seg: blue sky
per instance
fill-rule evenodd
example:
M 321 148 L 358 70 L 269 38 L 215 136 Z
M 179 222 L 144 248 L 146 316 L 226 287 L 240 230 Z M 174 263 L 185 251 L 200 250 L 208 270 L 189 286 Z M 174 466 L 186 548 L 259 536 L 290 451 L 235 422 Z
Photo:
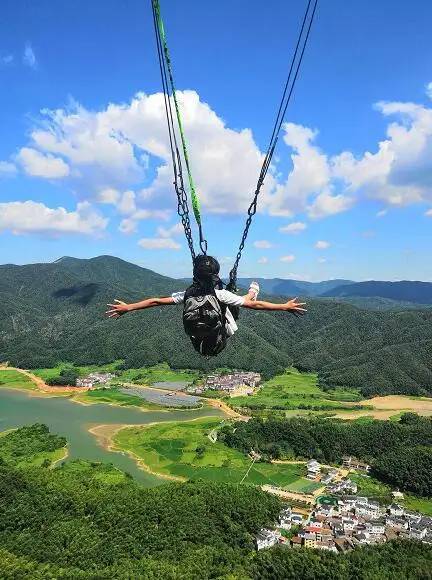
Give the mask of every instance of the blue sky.
M 176 217 L 152 24 L 150 3 L 135 0 L 62 3 L 54 9 L 51 1 L 5 0 L 0 21 L 0 225 L 0 263 L 24 263 L 54 260 L 66 254 L 84 258 L 109 253 L 172 276 L 189 275 L 190 262 Z M 408 6 L 403 1 L 353 2 L 322 0 L 278 149 L 240 267 L 239 275 L 317 280 L 342 277 L 352 279 L 432 279 L 432 83 L 431 2 L 415 0 Z M 266 145 L 304 4 L 296 2 L 242 0 L 211 2 L 161 0 L 191 155 L 192 167 L 203 204 L 204 221 L 210 252 L 219 257 L 226 272 L 238 246 L 247 207 Z

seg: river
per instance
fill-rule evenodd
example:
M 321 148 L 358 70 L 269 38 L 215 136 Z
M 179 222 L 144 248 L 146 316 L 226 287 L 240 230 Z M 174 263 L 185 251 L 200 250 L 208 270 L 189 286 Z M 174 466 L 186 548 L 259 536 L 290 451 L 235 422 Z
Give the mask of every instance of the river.
M 174 411 L 141 411 L 137 408 L 116 406 L 101 404 L 82 405 L 63 397 L 35 396 L 24 391 L 6 389 L 2 388 L 0 392 L 0 431 L 28 424 L 41 423 L 47 424 L 51 431 L 67 438 L 69 453 L 68 460 L 80 458 L 92 461 L 111 463 L 118 468 L 129 473 L 138 481 L 147 487 L 159 485 L 167 481 L 140 470 L 134 460 L 124 453 L 111 451 L 101 446 L 94 435 L 90 433 L 89 429 L 98 425 L 121 424 L 129 424 L 144 425 L 154 422 L 186 420 L 207 416 L 223 416 L 222 412 L 214 408 Z

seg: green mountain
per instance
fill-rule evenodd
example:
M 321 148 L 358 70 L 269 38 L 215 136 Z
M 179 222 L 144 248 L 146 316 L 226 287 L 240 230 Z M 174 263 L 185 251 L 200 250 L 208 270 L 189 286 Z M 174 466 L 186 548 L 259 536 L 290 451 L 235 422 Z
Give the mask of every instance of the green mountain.
M 337 279 L 318 282 L 311 282 L 277 278 L 238 278 L 239 285 L 247 288 L 253 280 L 258 281 L 262 292 L 272 295 L 281 296 L 297 296 L 322 298 L 326 297 L 367 309 L 380 310 L 388 309 L 401 310 L 428 306 L 432 306 L 432 283 L 412 281 L 391 282 L 381 281 L 355 282 L 342 279 Z
M 350 281 L 342 279 L 337 279 L 318 282 L 299 281 L 299 280 L 276 278 L 238 278 L 239 285 L 247 288 L 253 280 L 258 281 L 262 291 L 268 294 L 294 296 L 298 295 L 310 297 L 317 297 L 327 292 L 330 296 L 332 291 L 342 286 L 354 283 Z
M 366 282 L 348 283 L 328 290 L 321 294 L 322 296 L 335 297 L 380 297 L 386 299 L 407 302 L 411 302 L 417 304 L 432 304 L 432 283 L 428 282 L 414 281 L 400 281 L 396 282 L 380 281 L 364 281 Z
M 110 320 L 104 317 L 105 305 L 115 298 L 133 301 L 153 295 L 169 295 L 174 291 L 183 289 L 186 284 L 110 256 L 101 256 L 87 261 L 66 257 L 49 264 L 9 265 L 0 266 L 0 360 L 8 360 L 15 365 L 31 368 L 54 365 L 61 360 L 82 364 L 100 364 L 123 358 L 127 366 L 137 367 L 165 361 L 175 368 L 195 368 L 207 370 L 223 366 L 256 370 L 269 376 L 292 364 L 301 369 L 318 371 L 323 387 L 339 385 L 359 387 L 365 395 L 395 392 L 421 394 L 432 393 L 432 310 L 414 310 L 398 312 L 380 312 L 365 310 L 330 300 L 312 299 L 308 301 L 308 315 L 300 320 L 282 312 L 274 313 L 247 311 L 241 313 L 239 332 L 230 340 L 227 348 L 218 358 L 207 360 L 195 353 L 183 331 L 180 306 L 155 308 L 127 315 L 118 320 Z

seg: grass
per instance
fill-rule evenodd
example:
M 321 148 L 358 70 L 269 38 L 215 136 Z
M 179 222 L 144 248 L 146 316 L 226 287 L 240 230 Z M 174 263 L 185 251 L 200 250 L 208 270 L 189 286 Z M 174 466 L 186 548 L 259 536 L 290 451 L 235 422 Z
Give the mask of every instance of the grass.
M 80 376 L 85 376 L 92 372 L 116 372 L 116 368 L 123 361 L 114 361 L 114 362 L 104 365 L 99 366 L 95 365 L 78 366 L 74 366 Z M 70 363 L 65 363 L 63 362 L 52 368 L 43 368 L 31 370 L 32 373 L 46 381 L 53 378 L 58 377 L 62 369 L 70 366 Z
M 40 467 L 48 461 L 52 464 L 61 459 L 65 456 L 66 451 L 66 447 L 50 452 L 46 451 L 34 454 L 30 456 L 22 458 L 24 459 L 15 464 L 18 467 Z
M 127 382 L 134 382 L 138 384 L 149 385 L 159 382 L 192 382 L 200 377 L 200 372 L 191 370 L 176 370 L 170 369 L 169 365 L 165 363 L 159 364 L 154 366 L 123 370 L 119 369 L 124 361 L 118 360 L 105 365 L 96 365 L 74 366 L 80 376 L 84 377 L 92 372 L 107 372 L 116 373 L 116 381 Z M 53 378 L 58 377 L 60 373 L 66 366 L 70 366 L 70 363 L 63 362 L 51 368 L 43 368 L 32 370 L 33 373 L 46 381 Z
M 90 462 L 85 460 L 78 459 L 62 464 L 58 469 L 68 474 L 68 479 L 70 482 L 70 476 L 76 475 L 80 480 L 84 477 L 89 481 L 96 481 L 101 484 L 108 485 L 108 486 L 122 484 L 128 476 L 123 472 L 111 464 Z
M 349 478 L 358 485 L 358 495 L 365 496 L 372 498 L 383 503 L 392 503 L 391 487 L 370 476 L 350 473 Z
M 384 504 L 389 504 L 394 501 L 409 510 L 417 511 L 427 515 L 432 516 L 432 498 L 423 498 L 408 493 L 404 493 L 404 500 L 399 499 L 395 500 L 392 496 L 392 488 L 386 484 L 370 476 L 366 476 L 351 473 L 349 476 L 351 480 L 355 481 L 358 486 L 358 495 L 363 495 L 375 499 Z
M 251 468 L 243 482 L 258 485 L 269 484 L 297 491 L 305 490 L 310 491 L 320 486 L 303 478 L 305 469 L 303 465 L 256 463 L 251 467 L 250 458 L 220 442 L 212 443 L 207 435 L 221 423 L 219 418 L 206 418 L 193 421 L 157 424 L 145 428 L 135 427 L 123 429 L 115 435 L 115 442 L 118 447 L 131 452 L 140 457 L 151 470 L 157 473 L 191 479 L 200 479 L 223 482 L 240 483 L 250 466 Z
M 78 394 L 75 398 L 76 401 L 86 403 L 104 403 L 113 404 L 121 406 L 136 406 L 145 409 L 154 410 L 158 410 L 166 408 L 156 404 L 149 402 L 142 398 L 137 396 L 129 395 L 120 392 L 114 388 L 108 389 L 101 388 L 101 389 L 90 390 L 86 392 Z
M 0 456 L 6 460 L 10 460 L 12 456 L 14 460 L 13 462 L 15 467 L 40 467 L 49 462 L 49 466 L 53 464 L 64 457 L 67 451 L 67 446 L 51 451 L 43 451 L 29 455 L 23 455 L 20 460 L 17 460 L 16 456 L 10 454 L 9 450 L 4 451 L 0 445 Z M 15 428 L 0 432 L 0 439 L 15 431 Z
M 423 498 L 408 494 L 405 494 L 404 500 L 397 500 L 397 503 L 403 505 L 406 509 L 420 512 L 429 516 L 432 516 L 432 498 Z
M 230 399 L 230 405 L 236 407 L 282 409 L 288 410 L 293 409 L 321 411 L 336 409 L 347 408 L 343 403 L 360 401 L 360 393 L 354 389 L 344 389 L 340 388 L 325 392 L 318 387 L 316 373 L 301 373 L 292 368 L 287 370 L 285 374 L 279 375 L 268 381 L 254 395 L 245 397 L 234 397 Z
M 11 370 L 0 370 L 0 388 L 3 387 L 13 389 L 36 390 L 36 387 L 30 378 L 17 371 Z
M 187 370 L 174 370 L 170 368 L 168 364 L 163 363 L 150 367 L 144 367 L 136 369 L 128 369 L 121 372 L 117 380 L 145 385 L 150 385 L 161 382 L 186 382 L 191 383 L 200 377 L 199 371 Z

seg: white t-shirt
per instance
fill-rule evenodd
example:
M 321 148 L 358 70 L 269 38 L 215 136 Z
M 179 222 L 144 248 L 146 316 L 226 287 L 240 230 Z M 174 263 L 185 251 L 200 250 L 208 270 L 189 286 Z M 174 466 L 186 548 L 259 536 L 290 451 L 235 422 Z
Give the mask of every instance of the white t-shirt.
M 227 305 L 236 306 L 243 306 L 245 300 L 244 297 L 235 294 L 227 290 L 221 289 L 223 290 L 215 289 L 216 296 L 220 302 Z M 238 327 L 228 307 L 225 314 L 226 320 L 227 326 L 226 324 L 227 332 L 228 336 L 232 336 L 238 329 Z M 185 291 L 180 292 L 176 292 L 171 295 L 173 299 L 175 304 L 180 304 L 184 302 Z

